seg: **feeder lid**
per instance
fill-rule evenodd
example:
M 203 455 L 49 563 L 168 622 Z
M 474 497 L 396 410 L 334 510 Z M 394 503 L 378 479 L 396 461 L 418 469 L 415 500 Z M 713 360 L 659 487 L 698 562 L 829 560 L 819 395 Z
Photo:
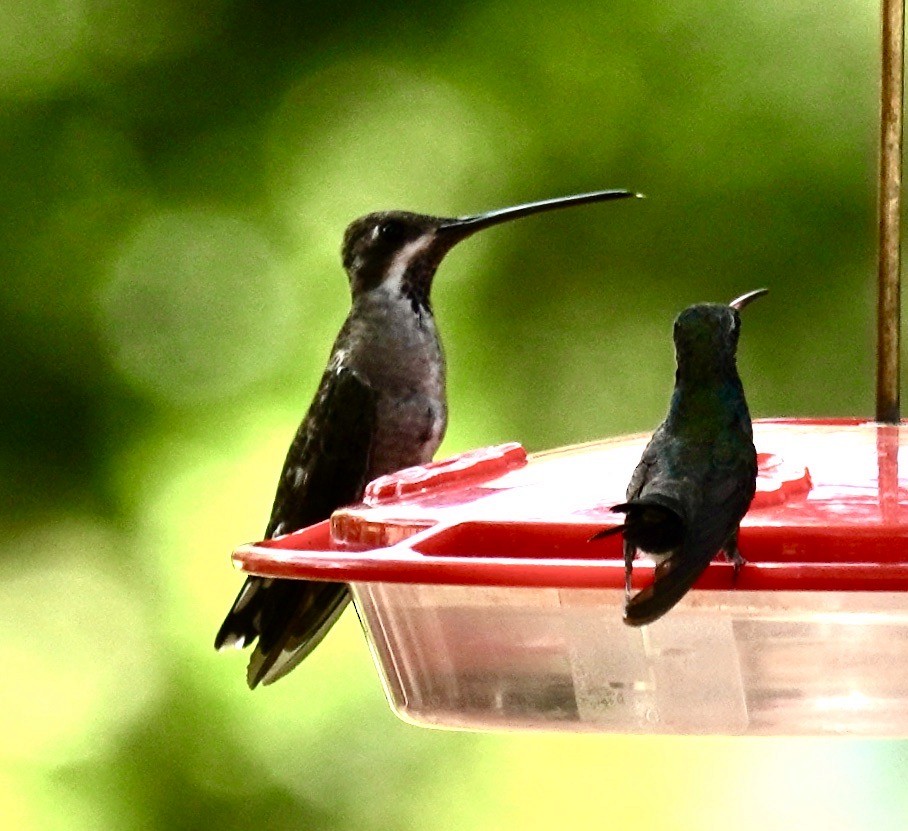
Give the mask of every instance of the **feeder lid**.
M 259 575 L 335 581 L 576 588 L 621 588 L 625 579 L 620 534 L 590 543 L 591 535 L 621 521 L 609 508 L 624 500 L 626 485 L 649 437 L 639 435 L 528 455 L 516 442 L 481 449 L 377 479 L 368 486 L 362 504 L 336 511 L 330 521 L 278 538 L 240 548 L 233 557 L 240 568 Z M 899 456 L 908 439 L 905 426 L 880 425 L 853 419 L 773 419 L 753 423 L 759 468 L 756 495 L 741 528 L 739 547 L 747 562 L 734 583 L 735 590 L 864 591 L 908 590 L 908 479 L 899 475 Z M 700 589 L 732 589 L 733 567 L 714 560 L 695 585 Z M 653 570 L 640 563 L 634 569 L 634 585 L 644 586 Z

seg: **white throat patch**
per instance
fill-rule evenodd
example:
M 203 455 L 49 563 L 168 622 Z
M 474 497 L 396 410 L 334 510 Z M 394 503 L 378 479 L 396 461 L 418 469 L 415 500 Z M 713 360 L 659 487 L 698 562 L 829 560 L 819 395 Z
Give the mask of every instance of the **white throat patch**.
M 430 231 L 404 246 L 395 256 L 390 265 L 386 279 L 382 282 L 381 287 L 391 293 L 396 294 L 400 293 L 403 277 L 413 260 L 422 254 L 431 244 L 435 236 L 434 231 Z

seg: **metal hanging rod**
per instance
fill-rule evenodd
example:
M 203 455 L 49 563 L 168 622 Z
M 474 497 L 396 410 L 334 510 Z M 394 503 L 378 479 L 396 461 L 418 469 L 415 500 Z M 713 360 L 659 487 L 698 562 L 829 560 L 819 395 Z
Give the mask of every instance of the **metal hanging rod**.
M 900 246 L 902 151 L 903 128 L 904 0 L 881 0 L 882 20 L 880 152 L 878 204 L 879 232 L 878 244 L 877 375 L 876 421 L 897 424 L 900 418 Z

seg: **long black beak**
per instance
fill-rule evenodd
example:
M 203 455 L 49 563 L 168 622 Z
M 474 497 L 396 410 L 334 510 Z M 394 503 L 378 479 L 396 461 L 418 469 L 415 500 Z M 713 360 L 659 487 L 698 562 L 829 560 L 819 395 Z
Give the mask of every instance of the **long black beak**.
M 739 311 L 748 305 L 753 301 L 769 293 L 769 290 L 765 288 L 751 291 L 740 296 L 729 303 L 729 306 Z
M 642 198 L 642 194 L 632 192 L 625 190 L 605 190 L 549 199 L 496 210 L 476 215 L 461 217 L 443 221 L 438 228 L 439 236 L 452 245 L 481 230 L 516 219 L 547 211 L 597 202 L 628 198 Z

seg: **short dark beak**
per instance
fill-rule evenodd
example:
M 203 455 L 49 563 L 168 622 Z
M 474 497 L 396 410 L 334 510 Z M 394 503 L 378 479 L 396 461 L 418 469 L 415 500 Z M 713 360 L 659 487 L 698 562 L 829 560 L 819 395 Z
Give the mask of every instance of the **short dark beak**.
M 453 245 L 478 231 L 516 219 L 547 211 L 597 202 L 628 198 L 642 198 L 643 195 L 625 190 L 604 190 L 533 202 L 496 210 L 481 214 L 444 220 L 438 228 L 439 236 Z
M 769 290 L 764 288 L 751 291 L 740 296 L 729 303 L 730 306 L 738 311 L 740 311 L 753 301 L 769 293 Z

